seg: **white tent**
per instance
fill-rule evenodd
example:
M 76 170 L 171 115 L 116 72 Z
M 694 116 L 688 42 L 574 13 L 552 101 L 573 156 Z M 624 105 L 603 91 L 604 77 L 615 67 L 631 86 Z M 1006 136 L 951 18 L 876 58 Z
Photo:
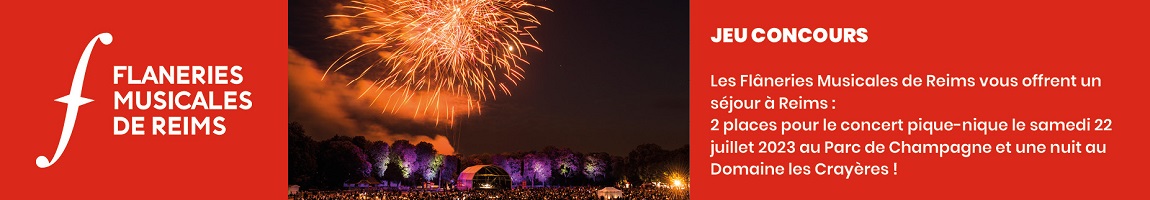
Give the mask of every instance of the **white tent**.
M 597 191 L 596 192 L 597 196 L 601 198 L 610 199 L 622 198 L 623 192 L 622 191 L 614 187 L 606 187 Z

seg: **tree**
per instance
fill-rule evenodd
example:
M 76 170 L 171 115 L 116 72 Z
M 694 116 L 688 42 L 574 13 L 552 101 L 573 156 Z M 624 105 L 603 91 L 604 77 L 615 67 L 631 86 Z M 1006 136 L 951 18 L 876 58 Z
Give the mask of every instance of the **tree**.
M 309 186 L 318 172 L 317 159 L 314 152 L 317 151 L 316 142 L 310 136 L 306 135 L 303 126 L 297 122 L 289 122 L 288 137 L 288 183 L 296 185 Z
M 415 173 L 413 168 L 417 161 L 417 157 L 414 146 L 408 140 L 397 140 L 390 146 L 391 162 L 398 163 L 399 169 L 406 185 L 410 185 L 414 184 L 413 178 L 412 174 Z
M 605 153 L 591 153 L 584 156 L 583 167 L 583 175 L 589 180 L 597 184 L 601 184 L 606 178 L 610 156 Z
M 389 146 L 387 143 L 380 141 L 375 141 L 368 145 L 365 151 L 369 161 L 373 167 L 372 172 L 372 176 L 379 177 L 383 177 L 388 167 L 391 160 L 389 154 L 390 151 Z
M 462 165 L 463 166 L 471 166 L 478 165 L 493 164 L 492 160 L 492 156 L 493 155 L 484 153 L 482 154 L 472 154 L 465 157 L 465 159 L 461 159 Z
M 387 181 L 389 185 L 389 187 L 392 182 L 399 182 L 403 180 L 404 179 L 402 169 L 399 165 L 401 165 L 397 162 L 390 162 L 386 168 L 387 168 L 384 172 L 383 176 L 383 180 Z
M 445 157 L 445 155 L 435 154 L 429 163 L 427 167 L 426 171 L 423 175 L 426 181 L 435 181 L 440 171 L 439 171 L 443 164 Z
M 582 159 L 579 156 L 567 149 L 566 149 L 555 152 L 554 159 L 554 167 L 553 172 L 556 173 L 563 183 L 570 184 L 576 176 L 577 174 L 581 174 L 580 167 Z
M 449 184 L 453 184 L 459 173 L 460 163 L 458 156 L 451 155 L 453 156 L 445 156 L 443 160 L 443 165 L 441 171 L 440 169 L 439 178 L 441 185 L 445 183 Z
M 338 140 L 325 142 L 327 147 L 319 165 L 320 171 L 325 179 L 325 185 L 337 187 L 348 181 L 360 180 L 369 176 L 371 171 L 371 166 L 362 150 L 349 141 Z
M 522 172 L 523 164 L 522 160 L 518 158 L 514 155 L 505 153 L 506 154 L 500 154 L 492 157 L 492 161 L 494 165 L 498 166 L 504 169 L 509 175 L 513 185 L 521 184 L 524 180 Z
M 689 181 L 689 163 L 689 149 L 687 145 L 685 145 L 677 149 L 669 151 L 662 165 L 665 166 L 664 173 L 664 177 L 671 177 L 679 179 L 684 179 Z
M 368 149 L 368 145 L 371 143 L 363 136 L 356 136 L 352 138 L 351 141 L 354 145 L 362 149 Z
M 628 164 L 627 159 L 621 156 L 610 156 L 610 160 L 609 164 L 610 168 L 608 175 L 607 182 L 618 183 L 625 181 L 627 181 L 626 170 L 628 168 Z
M 664 176 L 663 175 L 666 171 L 666 160 L 668 152 L 658 145 L 654 144 L 644 144 L 639 146 L 628 154 L 628 168 L 625 174 L 629 174 L 633 176 L 629 182 L 635 183 L 652 182 L 663 180 Z
M 550 179 L 552 174 L 552 161 L 546 153 L 539 152 L 535 153 L 530 153 L 524 156 L 524 161 L 525 163 L 524 170 L 528 170 L 527 171 L 534 186 L 536 182 L 546 185 Z
M 414 177 L 414 182 L 422 182 L 433 178 L 438 167 L 439 166 L 432 166 L 438 163 L 434 163 L 438 153 L 437 152 L 432 144 L 425 142 L 421 142 L 416 145 L 414 149 L 416 157 L 416 161 L 413 166 L 413 172 L 418 175 Z

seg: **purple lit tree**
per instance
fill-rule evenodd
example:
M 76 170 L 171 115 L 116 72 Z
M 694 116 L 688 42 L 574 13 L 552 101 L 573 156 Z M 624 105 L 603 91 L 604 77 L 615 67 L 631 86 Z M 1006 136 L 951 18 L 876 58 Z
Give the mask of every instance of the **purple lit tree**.
M 563 150 L 559 151 L 554 159 L 554 169 L 560 177 L 561 181 L 565 183 L 570 183 L 571 179 L 576 177 L 576 175 L 580 175 L 582 174 L 580 170 L 582 158 L 569 150 Z
M 389 146 L 387 143 L 380 141 L 376 141 L 368 145 L 368 149 L 365 149 L 365 153 L 369 161 L 374 168 L 372 170 L 372 175 L 378 177 L 383 177 L 389 163 L 390 163 L 389 152 Z
M 401 150 L 399 156 L 403 174 L 404 178 L 411 178 L 413 173 L 415 173 L 416 164 L 418 156 L 414 148 L 406 148 Z
M 440 186 L 447 185 L 451 185 L 457 177 L 459 173 L 460 161 L 459 157 L 454 155 L 449 156 L 444 156 L 443 162 L 443 166 L 441 168 L 439 175 Z
M 551 177 L 552 171 L 552 160 L 544 153 L 529 153 L 524 158 L 524 169 L 533 181 L 532 185 L 535 185 L 535 180 L 545 185 L 547 184 Z
M 513 155 L 507 154 L 501 154 L 492 157 L 493 163 L 508 172 L 512 182 L 512 185 L 517 185 L 523 182 L 524 177 L 522 172 L 523 166 L 522 160 Z
M 608 155 L 604 153 L 592 153 L 584 156 L 583 168 L 582 172 L 585 177 L 593 182 L 599 182 L 604 180 L 606 176 L 606 172 L 608 165 Z
M 432 166 L 441 164 L 441 159 L 439 164 L 434 162 L 438 154 L 433 145 L 426 142 L 421 142 L 416 145 L 415 146 L 414 150 L 416 157 L 414 164 L 412 166 L 412 172 L 417 175 L 413 181 L 420 182 L 432 179 L 434 176 L 438 167 L 439 166 Z
M 415 148 L 409 141 L 405 140 L 397 140 L 390 146 L 390 150 L 392 162 L 396 163 L 401 168 L 397 171 L 401 172 L 403 179 L 410 179 L 413 171 L 412 168 L 417 159 Z
M 436 154 L 432 158 L 427 165 L 424 174 L 423 172 L 423 177 L 425 181 L 434 181 L 438 174 L 440 169 L 443 165 L 444 159 L 444 155 Z

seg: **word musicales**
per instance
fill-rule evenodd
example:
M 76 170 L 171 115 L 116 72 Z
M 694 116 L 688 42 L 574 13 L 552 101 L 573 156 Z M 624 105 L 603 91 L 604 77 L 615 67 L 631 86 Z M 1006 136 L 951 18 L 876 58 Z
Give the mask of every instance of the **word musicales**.
M 115 110 L 165 111 L 182 110 L 210 111 L 223 110 L 249 110 L 253 104 L 250 98 L 252 94 L 250 91 L 236 91 L 232 90 L 216 91 L 156 90 L 158 91 L 115 91 Z M 141 71 L 131 66 L 114 66 L 114 84 L 143 85 L 200 85 L 205 87 L 217 85 L 240 85 L 244 80 L 241 66 L 148 66 Z M 226 131 L 225 116 L 152 116 L 150 122 L 150 135 L 223 135 Z M 114 116 L 114 135 L 145 135 L 145 116 Z
M 716 34 L 710 38 L 713 43 L 745 43 L 749 37 L 754 43 L 761 43 L 765 42 L 774 43 L 807 43 L 811 42 L 820 43 L 866 43 L 869 39 L 866 28 L 766 28 L 716 28 Z

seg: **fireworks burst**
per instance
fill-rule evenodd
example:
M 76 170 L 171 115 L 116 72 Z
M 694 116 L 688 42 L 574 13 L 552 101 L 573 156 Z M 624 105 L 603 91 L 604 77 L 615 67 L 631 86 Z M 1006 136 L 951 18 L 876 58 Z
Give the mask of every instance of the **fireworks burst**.
M 398 108 L 414 106 L 415 116 L 428 115 L 438 124 L 440 119 L 447 119 L 447 123 L 454 124 L 454 116 L 462 113 L 481 112 L 480 104 L 484 101 L 495 98 L 500 93 L 511 96 L 509 87 L 517 85 L 523 78 L 523 66 L 530 63 L 523 58 L 529 48 L 542 51 L 529 31 L 541 23 L 527 9 L 551 10 L 522 0 L 371 0 L 367 1 L 353 1 L 351 5 L 341 7 L 354 14 L 335 14 L 326 17 L 351 21 L 350 28 L 327 38 L 332 38 L 351 35 L 360 36 L 360 44 L 342 55 L 324 72 L 324 78 L 331 72 L 341 70 L 353 62 L 364 59 L 379 58 L 365 67 L 348 85 L 352 84 L 368 75 L 380 74 L 360 96 L 373 95 L 372 106 L 384 96 L 383 111 L 395 112 Z M 429 93 L 423 98 L 412 98 L 421 93 Z

